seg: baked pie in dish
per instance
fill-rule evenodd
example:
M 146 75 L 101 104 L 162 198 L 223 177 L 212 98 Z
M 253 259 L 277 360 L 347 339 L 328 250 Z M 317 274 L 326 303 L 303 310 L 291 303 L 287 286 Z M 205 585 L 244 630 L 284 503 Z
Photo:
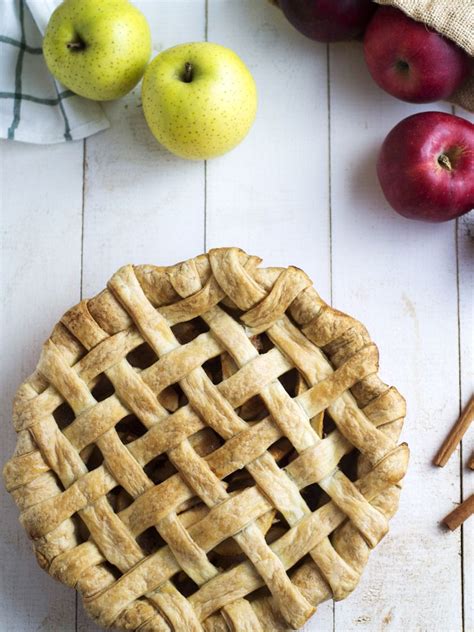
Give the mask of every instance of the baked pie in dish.
M 310 279 L 299 268 L 260 268 L 261 259 L 234 248 L 221 248 L 170 267 L 124 266 L 111 278 L 105 291 L 67 311 L 44 345 L 36 371 L 18 390 L 14 405 L 14 425 L 19 437 L 15 453 L 4 469 L 5 482 L 20 509 L 20 520 L 32 541 L 38 562 L 52 576 L 80 591 L 87 611 L 100 626 L 139 631 L 269 631 L 301 628 L 323 600 L 344 598 L 356 587 L 370 552 L 388 531 L 388 521 L 397 509 L 401 482 L 407 467 L 408 447 L 397 443 L 405 415 L 405 402 L 396 389 L 378 379 L 378 351 L 360 322 L 328 306 L 313 289 Z

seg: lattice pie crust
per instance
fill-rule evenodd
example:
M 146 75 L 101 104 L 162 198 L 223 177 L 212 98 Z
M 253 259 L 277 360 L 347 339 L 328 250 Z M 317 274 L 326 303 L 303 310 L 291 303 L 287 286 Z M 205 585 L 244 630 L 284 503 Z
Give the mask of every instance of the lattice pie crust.
M 101 626 L 126 630 L 155 631 L 267 631 L 301 627 L 324 599 L 343 599 L 355 588 L 370 551 L 388 531 L 388 520 L 395 513 L 408 458 L 408 447 L 396 444 L 405 416 L 404 398 L 378 378 L 378 353 L 365 328 L 354 319 L 329 307 L 317 294 L 305 273 L 296 268 L 259 268 L 260 259 L 235 248 L 222 248 L 171 267 L 125 266 L 114 275 L 103 293 L 68 310 L 44 345 L 36 372 L 18 389 L 14 405 L 14 423 L 18 436 L 16 452 L 3 471 L 7 485 L 21 511 L 20 520 L 32 541 L 39 563 L 54 577 L 80 591 L 87 611 Z

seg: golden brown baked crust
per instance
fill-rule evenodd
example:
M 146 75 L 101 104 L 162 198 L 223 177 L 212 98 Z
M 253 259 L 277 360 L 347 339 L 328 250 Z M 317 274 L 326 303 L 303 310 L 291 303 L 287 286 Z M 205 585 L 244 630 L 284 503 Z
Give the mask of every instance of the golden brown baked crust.
M 87 612 L 102 626 L 144 632 L 171 630 L 245 631 L 300 628 L 324 599 L 345 599 L 358 582 L 370 551 L 388 531 L 388 520 L 395 512 L 408 458 L 408 447 L 396 443 L 406 414 L 404 398 L 378 378 L 378 352 L 362 324 L 328 306 L 317 294 L 305 273 L 296 268 L 258 268 L 260 260 L 235 248 L 222 248 L 171 267 L 125 266 L 112 277 L 105 292 L 68 310 L 45 343 L 36 372 L 19 388 L 14 405 L 14 425 L 19 437 L 15 453 L 4 469 L 5 483 L 21 510 L 20 520 L 32 540 L 39 564 L 56 578 L 81 592 Z

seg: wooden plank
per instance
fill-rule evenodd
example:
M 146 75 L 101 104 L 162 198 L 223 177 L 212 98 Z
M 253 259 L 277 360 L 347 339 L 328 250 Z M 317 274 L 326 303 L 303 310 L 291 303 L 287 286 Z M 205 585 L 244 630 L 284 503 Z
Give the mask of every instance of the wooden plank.
M 148 130 L 140 103 L 140 88 L 123 99 L 106 105 L 106 110 L 111 123 L 111 129 L 87 141 L 87 166 L 85 184 L 85 203 L 83 293 L 86 298 L 101 290 L 115 270 L 127 263 L 154 263 L 165 266 L 198 254 L 204 249 L 204 164 L 200 162 L 188 162 L 173 156 L 158 144 Z M 161 0 L 153 3 L 142 0 L 135 3 L 145 13 L 151 27 L 155 53 L 176 44 L 203 39 L 205 30 L 205 0 Z M 93 632 L 99 630 L 86 615 L 80 602 L 78 610 L 77 632 Z
M 312 277 L 319 292 L 329 300 L 330 290 L 328 182 L 327 71 L 326 47 L 306 39 L 293 30 L 278 10 L 264 2 L 249 0 L 209 0 L 208 39 L 234 49 L 248 65 L 256 80 L 259 94 L 259 109 L 255 125 L 243 143 L 226 156 L 207 162 L 207 248 L 235 244 L 264 258 L 264 265 L 298 265 Z M 326 632 L 333 629 L 333 604 L 328 602 L 320 607 L 312 620 L 303 629 L 308 632 L 315 630 Z
M 350 598 L 336 606 L 336 630 L 343 632 L 350 630 L 435 630 L 439 632 L 461 629 L 460 538 L 458 533 L 445 533 L 438 524 L 446 508 L 459 497 L 459 464 L 455 458 L 442 471 L 430 463 L 458 409 L 458 374 L 456 262 L 454 223 L 433 225 L 405 220 L 389 209 L 377 184 L 375 170 L 376 154 L 386 134 L 399 120 L 412 113 L 427 109 L 399 102 L 377 88 L 367 73 L 360 43 L 331 46 L 331 96 L 333 301 L 335 306 L 354 315 L 366 324 L 381 353 L 381 377 L 398 387 L 408 401 L 408 416 L 402 437 L 411 447 L 411 462 L 401 498 L 401 506 L 391 525 L 391 532 L 372 554 L 360 585 Z M 438 109 L 435 103 L 428 109 Z
M 209 162 L 207 168 L 207 233 L 208 247 L 220 245 L 236 245 L 263 257 L 266 265 L 300 265 L 311 276 L 322 295 L 328 298 L 330 293 L 329 265 L 328 152 L 326 46 L 306 40 L 290 26 L 279 11 L 267 3 L 237 0 L 211 0 L 209 4 L 209 40 L 224 44 L 236 51 L 248 65 L 256 80 L 259 97 L 259 107 L 255 125 L 241 145 L 224 157 Z
M 464 408 L 474 391 L 474 323 L 473 306 L 474 270 L 473 263 L 474 213 L 472 212 L 457 219 L 458 288 L 459 296 L 459 332 L 460 392 L 459 413 Z M 474 579 L 472 571 L 474 560 L 474 520 L 471 516 L 461 528 L 462 550 L 462 573 L 464 630 L 469 631 L 474 630 Z M 459 454 L 462 486 L 460 500 L 467 499 L 474 491 L 474 474 L 468 467 L 468 461 L 474 453 L 474 427 L 471 427 L 463 439 Z M 474 123 L 474 115 L 468 113 L 460 108 L 453 108 L 454 113 Z
M 1 263 L 2 286 L 1 309 L 2 351 L 0 361 L 0 372 L 2 385 L 1 412 L 3 427 L 0 449 L 2 463 L 12 456 L 16 440 L 11 420 L 11 402 L 18 386 L 35 369 L 42 343 L 64 311 L 79 299 L 80 281 L 80 248 L 82 193 L 82 143 L 40 146 L 2 141 L 0 159 L 2 167 L 2 230 Z M 1 484 L 0 516 L 1 514 L 0 556 L 2 567 L 0 590 L 2 606 L 0 610 L 0 629 L 15 632 L 58 630 L 72 632 L 75 628 L 75 593 L 56 582 L 38 567 L 26 535 L 18 522 L 18 509 Z
M 204 199 L 204 163 L 185 161 L 172 155 L 157 143 L 148 128 L 143 115 L 139 86 L 123 99 L 106 105 L 107 114 L 111 122 L 111 129 L 88 140 L 86 158 L 84 253 L 83 288 L 84 296 L 89 296 L 101 289 L 116 269 L 127 263 L 151 263 L 170 264 L 203 251 Z M 145 1 L 135 3 L 145 13 L 151 27 L 155 52 L 183 42 L 201 40 L 204 36 L 205 18 L 204 1 L 183 0 L 179 2 L 168 0 L 153 3 Z
M 474 229 L 474 212 L 458 219 L 458 251 L 459 273 L 460 361 L 460 409 L 465 406 L 474 392 L 474 352 L 473 348 L 474 326 L 473 308 L 474 268 L 472 264 Z M 467 631 L 474 630 L 474 580 L 472 571 L 474 562 L 474 518 L 470 517 L 461 528 L 463 563 L 464 629 Z M 474 426 L 470 427 L 463 440 L 459 456 L 461 460 L 462 486 L 462 500 L 467 499 L 474 491 L 474 472 L 468 469 L 467 463 L 474 451 Z M 447 507 L 447 513 L 451 508 Z

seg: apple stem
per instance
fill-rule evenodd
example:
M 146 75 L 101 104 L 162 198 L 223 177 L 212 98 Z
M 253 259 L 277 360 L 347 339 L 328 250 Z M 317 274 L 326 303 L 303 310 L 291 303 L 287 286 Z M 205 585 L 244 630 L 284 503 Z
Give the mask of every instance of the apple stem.
M 186 62 L 185 64 L 185 68 L 183 77 L 183 81 L 186 83 L 190 83 L 192 81 L 193 77 L 193 67 L 191 63 L 190 62 Z
M 446 154 L 441 154 L 438 158 L 438 162 L 442 168 L 449 170 L 447 171 L 452 171 L 452 166 L 451 162 L 449 158 Z
M 67 48 L 72 51 L 77 51 L 84 50 L 85 46 L 84 42 L 80 41 L 72 41 L 68 43 L 67 44 Z

